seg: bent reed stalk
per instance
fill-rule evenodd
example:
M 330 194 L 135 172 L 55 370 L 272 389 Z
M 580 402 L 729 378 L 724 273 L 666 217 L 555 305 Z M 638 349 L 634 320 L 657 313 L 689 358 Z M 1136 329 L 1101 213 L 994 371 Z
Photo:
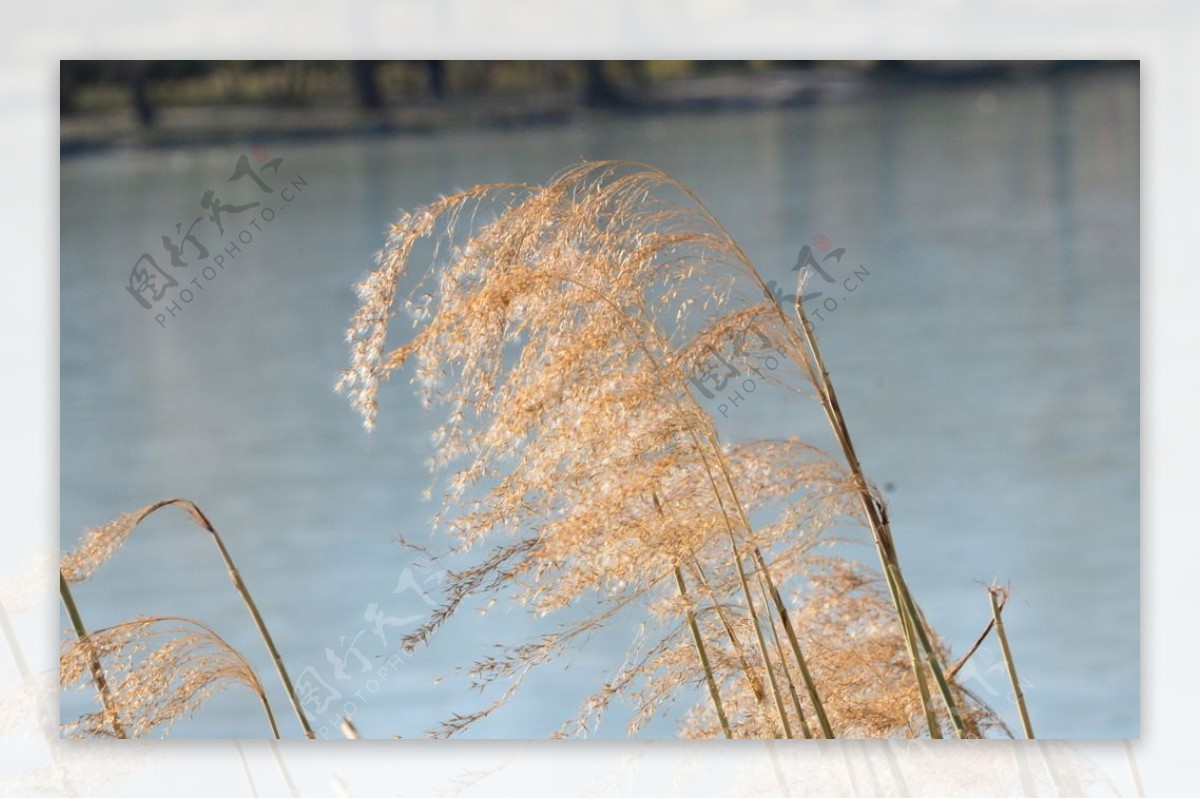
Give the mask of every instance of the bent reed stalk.
M 229 575 L 232 585 L 246 608 L 266 648 L 306 738 L 316 738 L 280 654 L 261 614 L 221 536 L 199 507 L 188 499 L 174 498 L 159 501 L 120 516 L 106 524 L 89 530 L 80 546 L 75 550 L 64 554 L 61 559 L 60 572 L 64 603 L 70 613 L 74 605 L 67 583 L 82 581 L 116 553 L 139 524 L 158 510 L 173 506 L 183 509 L 192 521 L 211 536 Z M 105 692 L 102 672 L 93 669 L 97 687 L 103 701 Z M 77 633 L 83 629 L 81 620 L 76 627 Z M 73 624 L 78 617 L 77 608 L 72 618 Z
M 166 729 L 183 716 L 190 715 L 214 692 L 234 683 L 250 687 L 262 704 L 273 737 L 280 737 L 274 715 L 259 678 L 248 660 L 210 627 L 194 619 L 171 615 L 138 619 L 104 628 L 63 646 L 60 661 L 60 684 L 64 688 L 81 682 L 86 671 L 103 658 L 109 662 L 108 674 L 113 676 L 105 704 L 99 713 L 87 714 L 62 728 L 69 734 L 104 737 L 111 730 L 124 730 L 119 737 L 142 738 L 156 728 Z
M 444 605 L 403 641 L 407 650 L 423 644 L 469 599 L 506 597 L 543 616 L 592 599 L 600 609 L 585 619 L 478 661 L 470 671 L 475 688 L 510 682 L 499 698 L 480 711 L 455 715 L 437 734 L 455 734 L 504 705 L 530 669 L 562 655 L 575 642 L 628 616 L 639 625 L 624 665 L 583 706 L 572 724 L 585 732 L 620 694 L 633 702 L 632 736 L 681 688 L 709 695 L 683 723 L 686 735 L 737 737 L 813 736 L 809 710 L 822 737 L 912 734 L 919 718 L 931 737 L 941 737 L 942 722 L 927 683 L 935 682 L 949 727 L 960 736 L 977 734 L 996 717 L 946 678 L 939 649 L 901 575 L 888 523 L 865 478 L 810 324 L 782 310 L 744 252 L 690 189 L 652 166 L 619 162 L 584 162 L 541 184 L 493 184 L 460 191 L 401 217 L 391 228 L 376 270 L 357 286 L 360 302 L 347 334 L 352 363 L 336 386 L 374 429 L 381 383 L 409 363 L 423 403 L 447 408 L 434 437 L 433 470 L 449 475 L 435 529 L 446 528 L 461 552 L 483 549 L 481 564 L 449 574 Z M 715 419 L 698 398 L 697 374 L 706 374 L 715 355 L 777 353 L 795 371 L 771 378 L 786 389 L 815 394 L 841 447 L 844 464 L 799 439 L 721 443 Z M 819 551 L 834 544 L 826 531 L 851 519 L 868 527 L 880 558 L 881 574 L 872 577 L 858 563 Z M 415 331 L 407 341 L 389 350 L 386 342 L 397 310 L 407 311 Z M 409 261 L 428 244 L 431 269 L 405 280 Z

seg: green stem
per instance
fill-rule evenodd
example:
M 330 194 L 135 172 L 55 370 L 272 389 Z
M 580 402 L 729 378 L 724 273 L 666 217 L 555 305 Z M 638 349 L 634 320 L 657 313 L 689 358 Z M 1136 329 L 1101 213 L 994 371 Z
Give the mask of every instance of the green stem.
M 1002 611 L 1004 603 L 1001 597 L 1004 593 L 1003 589 L 995 588 L 989 588 L 989 596 L 991 603 L 996 633 L 1009 674 L 1023 729 L 1027 738 L 1031 740 L 1035 738 L 1028 713 L 1022 688 L 1019 681 L 1002 620 Z
M 60 595 L 80 645 L 84 648 L 89 658 L 89 666 L 106 715 L 110 721 L 117 737 L 123 739 L 127 737 L 113 704 L 110 690 L 99 659 L 92 645 L 66 579 L 60 569 Z
M 919 649 L 925 650 L 926 658 L 950 715 L 958 737 L 966 737 L 966 730 L 938 657 L 900 572 L 898 559 L 889 525 L 872 495 L 849 434 L 848 428 L 812 327 L 801 303 L 797 301 L 796 308 L 810 359 L 808 366 L 812 382 L 818 389 L 827 418 L 841 446 L 856 487 L 858 496 L 873 536 L 894 604 L 901 619 L 907 614 L 912 623 L 903 627 L 916 678 L 921 681 Z M 940 737 L 935 724 L 930 723 L 930 735 Z M 931 707 L 925 706 L 927 718 L 934 718 Z
M 140 510 L 134 522 L 135 526 L 157 511 L 168 506 L 177 506 L 186 511 L 199 526 L 211 535 L 230 576 L 233 586 L 243 601 L 268 651 L 306 737 L 312 739 L 316 737 L 299 700 L 285 666 L 259 610 L 232 559 L 220 535 L 202 511 L 190 499 L 174 498 L 156 502 Z M 63 598 L 70 614 L 74 607 L 65 577 L 60 570 Z M 81 622 L 76 625 L 77 634 L 86 635 Z M 75 610 L 73 622 L 79 617 Z M 274 729 L 274 720 L 272 716 L 272 725 Z
M 766 561 L 759 548 L 755 547 L 753 552 L 769 591 L 773 603 L 780 617 L 807 691 L 814 708 L 824 736 L 832 740 L 835 736 L 799 643 L 789 612 L 771 575 Z
M 731 739 L 733 735 L 726 715 L 712 668 L 697 622 L 693 606 L 686 587 L 681 569 L 677 566 L 674 571 L 677 585 L 680 593 L 687 606 L 687 619 L 702 667 L 704 671 L 708 688 L 712 701 L 726 739 Z
M 911 667 L 916 679 L 931 738 L 942 739 L 941 727 L 935 713 L 924 670 L 915 641 L 914 621 L 905 604 L 901 603 L 898 610 L 903 634 L 908 646 Z M 897 588 L 894 572 L 886 567 L 885 572 L 890 592 L 895 599 L 901 590 Z
M 892 564 L 902 596 L 915 628 L 918 639 L 926 653 L 926 661 L 942 696 L 952 721 L 957 737 L 962 738 L 970 737 L 953 695 L 953 691 L 942 667 L 934 645 L 920 610 L 915 604 L 907 585 L 899 575 L 899 565 Z
M 790 739 L 794 737 L 782 697 L 778 681 L 762 630 L 760 618 L 756 608 L 742 561 L 741 555 L 731 529 L 727 529 L 740 586 L 747 603 L 759 650 L 762 656 L 775 703 L 783 730 L 784 737 Z
M 780 719 L 784 737 L 789 739 L 794 738 L 780 691 L 779 685 L 762 630 L 759 615 L 751 592 L 734 531 L 734 527 L 714 474 L 698 438 L 697 439 L 701 458 L 724 520 L 724 528 L 729 541 L 740 588 L 746 603 L 755 634 L 756 641 Z M 714 455 L 723 466 L 718 444 L 710 430 L 708 437 Z M 722 468 L 725 473 L 726 484 L 733 490 L 726 469 Z M 736 491 L 732 496 L 737 501 Z M 750 529 L 747 521 L 745 530 Z M 697 436 L 694 430 L 691 435 Z
M 279 740 L 281 737 L 273 712 L 265 693 L 261 693 L 259 697 L 268 719 L 272 734 L 274 739 Z
M 725 611 L 724 604 L 719 600 L 704 571 L 698 559 L 693 555 L 692 560 L 692 567 L 696 574 L 697 580 L 705 590 L 719 619 L 737 654 L 741 667 L 749 682 L 752 691 L 757 701 L 761 703 L 765 697 L 761 680 L 751 667 L 744 648 Z
M 784 671 L 790 698 L 800 724 L 802 734 L 805 739 L 812 739 L 813 735 L 804 712 L 789 669 L 785 666 Z M 772 618 L 770 628 L 772 641 L 781 664 L 786 664 L 786 658 L 776 626 Z M 759 585 L 760 590 L 764 595 L 764 602 L 767 602 L 766 589 L 760 574 Z
M 281 656 L 253 599 L 219 534 L 201 510 L 188 500 L 168 500 L 189 510 L 204 529 L 211 534 L 229 574 L 234 587 L 242 599 L 273 661 L 274 665 L 306 737 L 314 740 L 316 736 L 312 729 L 291 681 Z
M 686 612 L 689 625 L 713 703 L 726 739 L 732 739 L 732 734 L 704 642 L 696 620 L 694 605 L 688 593 L 681 569 L 677 564 L 674 569 L 674 573 L 678 589 L 686 605 Z M 651 494 L 654 506 L 660 516 L 665 516 L 666 512 L 663 507 L 656 492 L 652 490 Z M 700 569 L 693 552 L 692 559 Z M 726 628 L 732 638 L 732 631 L 726 624 Z M 736 637 L 733 641 L 736 647 Z

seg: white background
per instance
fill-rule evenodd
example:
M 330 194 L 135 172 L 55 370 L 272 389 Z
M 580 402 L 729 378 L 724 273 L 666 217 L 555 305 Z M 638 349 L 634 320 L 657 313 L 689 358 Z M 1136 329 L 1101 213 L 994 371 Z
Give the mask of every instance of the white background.
M 0 793 L 73 791 L 109 795 L 375 795 L 768 794 L 1015 795 L 1096 794 L 1197 795 L 1196 742 L 1200 542 L 1191 473 L 1199 447 L 1195 359 L 1196 323 L 1197 115 L 1199 7 L 1183 2 L 885 2 L 518 2 L 365 3 L 208 2 L 173 4 L 143 2 L 5 4 L 0 23 L 0 219 L 4 264 L 0 272 L 0 350 L 3 354 L 0 584 L 40 568 L 43 582 L 9 613 L 29 669 L 49 677 L 41 704 L 54 720 L 58 611 L 51 582 L 58 543 L 58 59 L 117 58 L 798 58 L 1126 58 L 1142 60 L 1143 139 L 1142 272 L 1142 586 L 1142 740 L 1132 743 L 1037 744 L 993 742 L 898 745 L 835 742 L 786 747 L 758 742 L 530 743 L 344 741 L 266 745 L 222 742 L 46 742 L 30 708 L 0 707 Z M 16 666 L 0 659 L 0 694 L 11 695 L 19 680 Z

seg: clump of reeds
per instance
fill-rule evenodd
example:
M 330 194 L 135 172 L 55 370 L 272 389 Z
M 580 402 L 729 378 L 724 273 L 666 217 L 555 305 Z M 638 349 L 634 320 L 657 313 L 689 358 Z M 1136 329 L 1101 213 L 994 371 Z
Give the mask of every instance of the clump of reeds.
M 178 617 L 148 617 L 94 631 L 83 638 L 64 641 L 60 661 L 60 683 L 63 689 L 91 682 L 97 662 L 105 677 L 106 698 L 97 712 L 87 714 L 63 726 L 64 734 L 74 737 L 144 737 L 157 729 L 164 732 L 176 721 L 192 714 L 207 698 L 220 689 L 241 684 L 255 693 L 263 706 L 273 737 L 280 735 L 261 682 L 251 664 L 211 628 L 195 620 Z
M 233 683 L 242 683 L 253 689 L 263 703 L 274 738 L 280 735 L 262 685 L 249 662 L 203 622 L 175 617 L 153 617 L 126 622 L 98 631 L 87 631 L 70 585 L 86 580 L 121 549 L 135 528 L 155 512 L 170 507 L 181 508 L 195 525 L 210 536 L 237 592 L 262 638 L 306 737 L 315 737 L 274 641 L 219 532 L 197 505 L 186 499 L 166 499 L 119 516 L 108 523 L 89 529 L 78 547 L 60 556 L 60 595 L 73 628 L 74 640 L 64 641 L 59 673 L 63 688 L 86 678 L 96 690 L 101 709 L 65 726 L 65 730 L 75 735 L 109 735 L 120 738 L 141 736 L 156 728 L 168 728 L 175 720 L 194 711 L 213 691 Z M 149 655 L 137 657 L 149 648 Z
M 348 331 L 352 363 L 338 384 L 371 429 L 377 420 L 379 383 L 409 364 L 423 401 L 446 410 L 434 437 L 433 467 L 449 473 L 439 524 L 446 523 L 458 549 L 478 552 L 478 564 L 451 574 L 444 605 L 403 641 L 409 649 L 422 644 L 469 599 L 507 596 L 541 615 L 586 604 L 597 609 L 587 618 L 481 659 L 468 669 L 474 686 L 505 685 L 492 705 L 450 718 L 435 734 L 455 734 L 502 705 L 532 667 L 553 660 L 606 626 L 621 624 L 637 630 L 623 669 L 596 692 L 562 733 L 585 733 L 617 696 L 634 703 L 631 734 L 684 691 L 703 696 L 682 733 L 731 737 L 805 737 L 978 734 L 991 715 L 944 675 L 945 648 L 929 630 L 901 575 L 881 499 L 864 477 L 812 331 L 800 309 L 782 308 L 742 250 L 687 187 L 644 164 L 582 163 L 542 185 L 484 185 L 454 194 L 401 218 L 391 229 L 377 267 L 358 287 L 361 303 Z M 842 451 L 841 461 L 798 439 L 722 443 L 713 416 L 698 402 L 695 379 L 717 353 L 728 359 L 767 353 L 789 365 L 766 376 L 821 403 Z M 868 527 L 879 553 L 882 575 L 826 553 L 830 529 L 851 520 Z M 387 343 L 398 310 L 410 316 L 413 332 L 396 347 Z M 429 268 L 405 274 L 420 248 L 428 248 Z

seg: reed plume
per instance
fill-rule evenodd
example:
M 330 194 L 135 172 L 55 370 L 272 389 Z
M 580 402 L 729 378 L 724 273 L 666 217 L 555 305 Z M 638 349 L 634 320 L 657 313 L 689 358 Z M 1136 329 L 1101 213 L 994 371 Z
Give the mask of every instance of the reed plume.
M 263 618 L 229 552 L 222 537 L 202 510 L 190 500 L 176 498 L 159 501 L 119 516 L 105 524 L 89 529 L 78 547 L 62 554 L 60 561 L 60 583 L 63 602 L 71 619 L 79 645 L 85 652 L 93 638 L 84 628 L 69 585 L 89 578 L 95 570 L 118 552 L 136 527 L 155 512 L 168 507 L 176 507 L 184 511 L 192 522 L 210 536 L 229 575 L 232 584 L 247 610 L 266 648 L 306 738 L 316 738 L 279 652 Z M 91 676 L 104 708 L 108 708 L 110 691 L 102 665 L 94 656 L 90 663 Z M 109 712 L 116 737 L 125 737 L 121 715 Z
M 469 188 L 405 215 L 391 227 L 376 269 L 358 287 L 360 302 L 348 332 L 352 363 L 338 383 L 370 430 L 378 420 L 380 384 L 407 364 L 423 403 L 444 409 L 429 465 L 448 476 L 436 526 L 450 534 L 457 551 L 476 553 L 476 565 L 451 573 L 444 605 L 403 641 L 408 649 L 421 645 L 467 601 L 506 597 L 541 615 L 592 606 L 595 612 L 473 663 L 467 673 L 477 689 L 503 684 L 493 704 L 453 717 L 434 734 L 455 735 L 502 706 L 533 667 L 551 661 L 603 628 L 621 624 L 637 630 L 623 666 L 559 733 L 584 735 L 618 696 L 633 703 L 632 735 L 681 693 L 698 698 L 683 734 L 747 737 L 831 737 L 835 735 L 896 735 L 941 734 L 941 722 L 927 688 L 945 654 L 906 592 L 893 559 L 884 559 L 884 594 L 843 559 L 826 554 L 834 528 L 852 521 L 876 531 L 879 499 L 854 458 L 843 463 L 800 439 L 725 442 L 699 397 L 714 366 L 770 356 L 782 365 L 761 376 L 800 396 L 829 402 L 823 364 L 798 319 L 779 305 L 743 251 L 687 187 L 650 166 L 603 161 L 569 168 L 543 185 L 501 184 Z M 956 729 L 976 728 L 989 713 L 946 684 Z M 408 340 L 389 349 L 389 333 L 400 310 L 412 321 Z M 413 258 L 429 259 L 430 268 L 407 273 Z
M 64 643 L 60 658 L 60 684 L 63 689 L 89 682 L 93 664 L 99 660 L 107 677 L 107 699 L 98 710 L 63 725 L 64 734 L 71 737 L 115 736 L 141 738 L 158 729 L 164 733 L 177 720 L 193 714 L 213 692 L 238 684 L 253 690 L 263 706 L 273 737 L 280 736 L 261 682 L 250 663 L 211 628 L 198 621 L 180 617 L 149 617 L 119 624 Z

